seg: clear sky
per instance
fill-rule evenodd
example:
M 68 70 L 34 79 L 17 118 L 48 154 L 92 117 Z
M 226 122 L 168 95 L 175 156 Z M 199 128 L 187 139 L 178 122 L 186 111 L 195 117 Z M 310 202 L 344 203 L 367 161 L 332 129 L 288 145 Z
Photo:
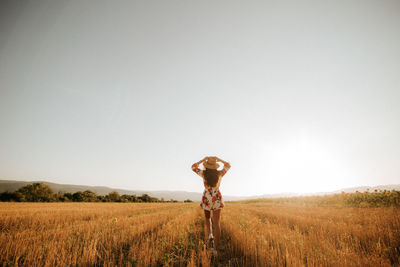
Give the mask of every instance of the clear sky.
M 191 171 L 190 165 L 206 156 L 217 156 L 231 163 L 232 167 L 223 179 L 221 193 L 231 195 L 252 195 L 268 193 L 329 191 L 352 186 L 400 183 L 400 0 L 355 1 L 57 1 L 22 1 L 0 1 L 0 179 L 29 180 L 42 180 L 60 183 L 108 186 L 127 189 L 203 191 L 201 178 Z

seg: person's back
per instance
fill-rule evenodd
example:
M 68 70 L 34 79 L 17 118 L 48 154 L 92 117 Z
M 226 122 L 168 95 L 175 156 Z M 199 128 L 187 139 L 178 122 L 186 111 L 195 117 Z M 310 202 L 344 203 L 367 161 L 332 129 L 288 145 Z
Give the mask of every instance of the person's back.
M 192 170 L 204 179 L 203 180 L 205 189 L 203 193 L 202 200 L 200 206 L 204 211 L 206 219 L 206 224 L 209 231 L 209 237 L 211 241 L 213 238 L 211 223 L 211 216 L 210 212 L 213 211 L 214 224 L 215 228 L 215 249 L 217 249 L 220 235 L 220 226 L 219 221 L 221 209 L 225 206 L 219 188 L 222 178 L 230 168 L 230 164 L 216 157 L 205 157 L 204 159 L 192 165 Z M 219 171 L 218 169 L 219 165 L 216 161 L 221 161 L 224 165 L 223 169 Z M 203 162 L 204 170 L 199 168 L 199 164 Z M 216 255 L 216 250 L 214 252 Z
M 211 187 L 213 189 L 219 189 L 220 183 L 221 183 L 221 179 L 227 172 L 230 168 L 231 167 L 229 163 L 221 160 L 216 157 L 205 157 L 209 160 L 208 161 L 203 163 L 204 168 L 203 170 L 199 168 L 199 163 L 200 165 L 201 161 L 198 163 L 194 163 L 192 166 L 192 170 L 202 177 L 204 182 L 204 186 L 207 190 Z M 222 170 L 218 170 L 219 164 L 215 162 L 218 160 L 222 162 L 223 162 L 224 166 Z
M 206 184 L 206 186 L 212 187 L 216 187 L 220 180 L 220 171 L 219 171 L 215 169 L 207 169 L 203 171 L 203 175 L 204 181 Z

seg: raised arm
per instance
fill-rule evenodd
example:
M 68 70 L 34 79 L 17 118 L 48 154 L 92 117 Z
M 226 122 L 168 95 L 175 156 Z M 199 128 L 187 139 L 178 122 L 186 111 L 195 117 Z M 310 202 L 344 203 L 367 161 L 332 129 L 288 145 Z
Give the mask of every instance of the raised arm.
M 216 156 L 217 161 L 219 161 L 223 163 L 224 165 L 223 169 L 221 171 L 221 177 L 225 175 L 226 173 L 231 167 L 230 163 L 227 162 L 217 157 Z
M 204 158 L 198 162 L 194 163 L 191 168 L 192 168 L 192 170 L 196 173 L 200 175 L 201 169 L 200 170 L 199 166 L 202 162 L 206 161 L 208 157 L 206 157 Z
M 204 157 L 203 159 L 193 164 L 194 166 L 195 164 L 199 165 L 203 162 L 207 160 L 208 158 L 209 157 Z
M 230 168 L 230 164 L 227 162 L 217 157 L 216 156 L 217 163 L 219 161 L 223 163 L 225 167 L 227 164 Z

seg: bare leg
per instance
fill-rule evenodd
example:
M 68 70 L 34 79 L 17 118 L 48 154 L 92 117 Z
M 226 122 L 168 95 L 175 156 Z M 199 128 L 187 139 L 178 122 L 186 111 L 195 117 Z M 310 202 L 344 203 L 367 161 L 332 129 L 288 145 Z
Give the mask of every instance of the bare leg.
M 221 209 L 220 209 L 213 211 L 213 216 L 214 232 L 215 234 L 214 239 L 215 248 L 217 251 L 220 238 L 221 231 L 220 228 L 220 219 Z
M 205 218 L 206 227 L 208 232 L 208 235 L 212 233 L 211 215 L 210 211 L 206 210 L 204 210 Z

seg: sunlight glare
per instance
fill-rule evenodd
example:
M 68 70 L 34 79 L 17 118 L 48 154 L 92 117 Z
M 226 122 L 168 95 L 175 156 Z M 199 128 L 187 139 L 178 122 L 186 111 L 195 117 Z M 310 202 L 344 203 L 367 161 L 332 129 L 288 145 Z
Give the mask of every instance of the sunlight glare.
M 265 147 L 266 166 L 264 173 L 269 179 L 265 179 L 265 183 L 273 184 L 276 188 L 281 188 L 280 192 L 285 192 L 308 193 L 335 190 L 338 186 L 338 181 L 344 179 L 342 168 L 339 165 L 335 151 L 332 147 L 322 142 L 314 136 L 304 133 L 302 133 L 291 139 L 276 143 Z

